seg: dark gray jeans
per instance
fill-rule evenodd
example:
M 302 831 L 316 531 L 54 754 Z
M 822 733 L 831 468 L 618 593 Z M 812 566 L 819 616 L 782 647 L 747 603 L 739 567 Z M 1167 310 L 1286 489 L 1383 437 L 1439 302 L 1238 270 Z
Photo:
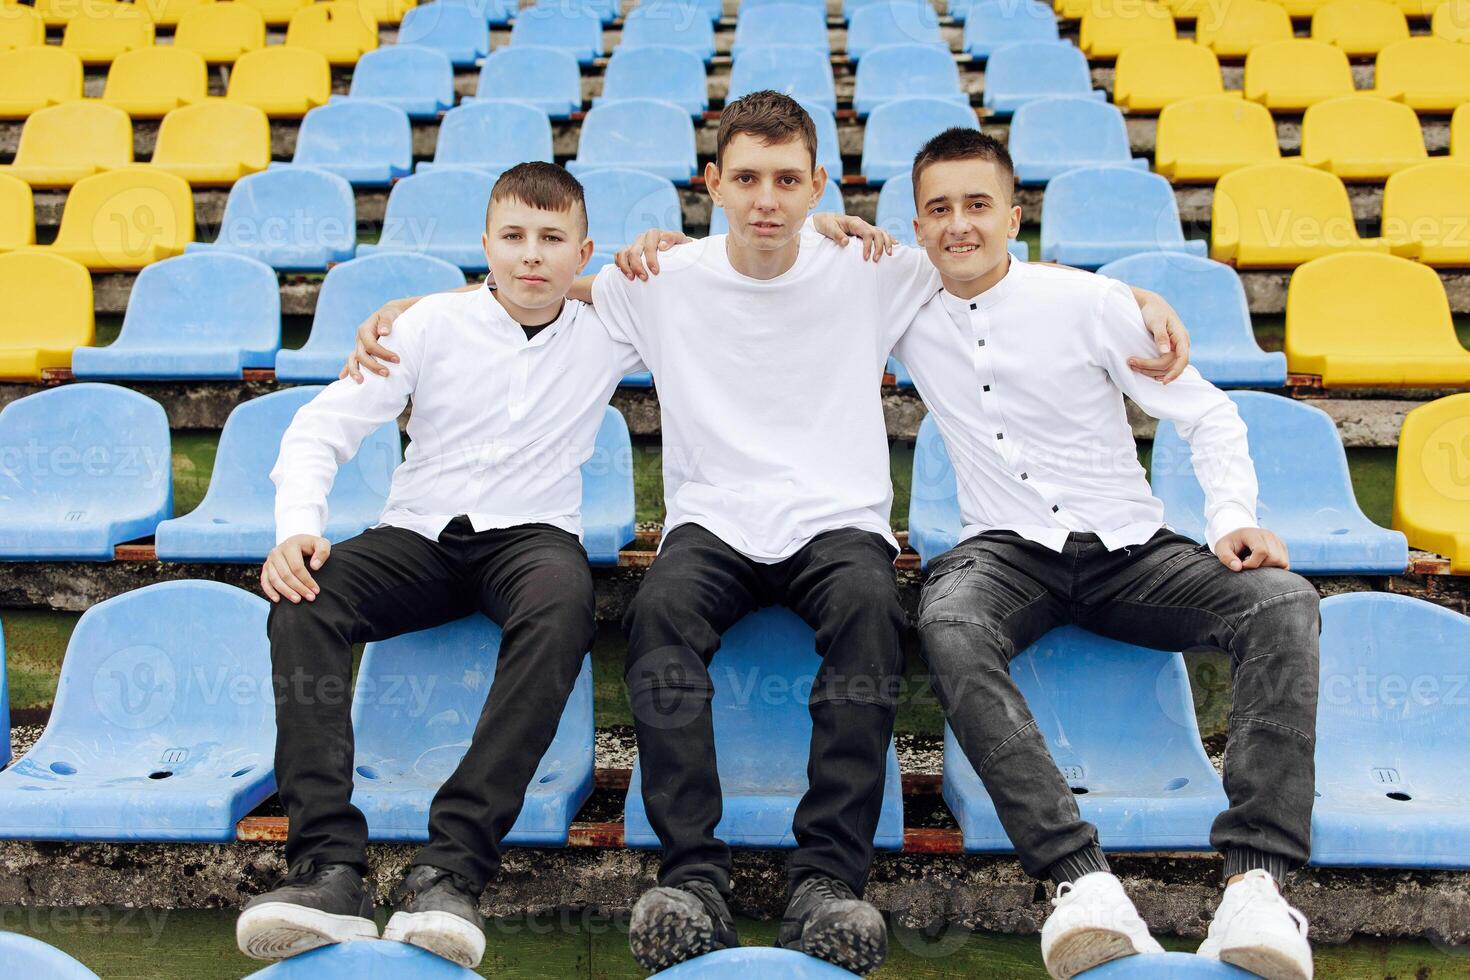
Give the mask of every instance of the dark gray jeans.
M 1227 855 L 1227 874 L 1262 865 L 1279 875 L 1309 859 L 1318 676 L 1319 597 L 1311 584 L 1295 573 L 1273 567 L 1231 573 L 1208 548 L 1163 529 L 1144 544 L 1108 551 L 1094 534 L 1071 534 L 1061 554 L 1009 532 L 988 532 L 966 541 L 935 560 L 921 595 L 919 622 L 921 645 L 935 689 L 961 747 L 983 781 L 1027 874 L 1043 878 L 1057 861 L 1097 847 L 1096 829 L 1080 817 L 1077 805 L 1009 671 L 1009 660 L 1052 628 L 1071 623 L 1114 639 L 1166 651 L 1215 646 L 1230 655 L 1234 688 L 1223 780 L 1230 806 L 1212 824 L 1211 843 Z

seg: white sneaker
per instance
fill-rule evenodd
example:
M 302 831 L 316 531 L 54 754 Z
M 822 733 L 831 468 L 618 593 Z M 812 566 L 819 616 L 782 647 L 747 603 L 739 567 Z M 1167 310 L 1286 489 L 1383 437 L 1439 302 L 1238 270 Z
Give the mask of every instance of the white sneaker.
M 1229 963 L 1267 980 L 1312 980 L 1313 965 L 1306 917 L 1287 903 L 1266 870 L 1255 869 L 1246 873 L 1242 879 L 1227 887 L 1198 955 Z
M 1106 872 L 1092 872 L 1071 883 L 1060 884 L 1053 902 L 1055 909 L 1043 925 L 1041 939 L 1043 959 L 1051 978 L 1065 980 L 1103 963 L 1137 954 L 1161 954 L 1165 951 L 1150 935 L 1147 927 L 1115 876 Z

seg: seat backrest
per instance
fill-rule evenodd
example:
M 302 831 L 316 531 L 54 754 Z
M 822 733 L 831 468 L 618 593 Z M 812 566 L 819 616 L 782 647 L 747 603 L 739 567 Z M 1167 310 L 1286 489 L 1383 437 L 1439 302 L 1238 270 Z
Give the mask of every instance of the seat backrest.
M 1436 247 L 1451 249 L 1460 254 L 1470 252 L 1470 162 L 1462 159 L 1438 159 L 1401 170 L 1390 177 L 1385 186 L 1382 209 L 1382 235 L 1392 241 L 1419 240 L 1426 246 L 1423 260 L 1434 265 Z
M 83 68 L 81 60 L 70 51 L 50 44 L 0 51 L 0 91 L 5 99 L 43 99 L 55 102 L 77 100 L 83 97 Z
M 1407 533 L 1415 547 L 1427 547 L 1450 555 L 1453 571 L 1462 574 L 1470 565 L 1470 393 L 1460 393 L 1422 404 L 1408 413 L 1399 435 L 1396 479 L 1394 489 L 1393 526 Z M 1420 528 L 1434 532 L 1434 541 L 1419 541 Z
M 462 2 L 435 3 L 418 6 L 407 11 L 399 28 L 397 46 L 409 47 L 420 46 L 451 50 L 468 49 L 484 54 L 490 50 L 490 35 L 483 4 L 478 1 L 473 5 Z
M 1332 0 L 1315 10 L 1311 19 L 1311 37 L 1340 48 L 1350 55 L 1375 54 L 1387 44 L 1408 38 L 1410 33 L 1406 17 L 1398 6 L 1385 0 Z
M 1256 346 L 1246 294 L 1238 274 L 1230 267 L 1203 257 L 1171 253 L 1141 253 L 1113 261 L 1099 269 L 1099 273 L 1160 294 L 1177 310 L 1189 327 L 1194 350 L 1200 360 L 1207 362 L 1212 355 L 1225 349 Z
M 1121 106 L 1144 109 L 1157 108 L 1175 101 L 1201 96 L 1222 94 L 1224 89 L 1219 62 L 1214 52 L 1203 46 L 1186 41 L 1175 40 L 1142 43 L 1130 46 L 1118 56 L 1116 65 L 1114 101 Z
M 510 99 L 542 106 L 551 116 L 562 116 L 580 109 L 582 102 L 581 76 L 577 59 L 567 52 L 558 49 L 531 45 L 497 48 L 483 61 L 477 85 L 477 99 Z
M 939 46 L 948 51 L 940 34 L 938 17 L 928 0 L 893 0 L 893 2 L 872 4 L 855 11 L 849 20 L 847 46 L 848 57 L 860 62 L 870 51 L 880 46 L 897 43 Z
M 1290 16 L 1282 5 L 1268 0 L 1228 0 L 1218 12 L 1209 8 L 1201 9 L 1196 25 L 1196 42 L 1211 49 L 1217 56 L 1242 57 L 1257 44 L 1273 41 L 1288 40 L 1294 37 Z
M 412 167 L 412 131 L 407 114 L 399 107 L 369 100 L 347 100 L 313 108 L 305 115 L 300 128 L 293 162 L 298 165 L 385 162 L 406 173 Z
M 921 563 L 926 567 L 933 559 L 958 543 L 962 525 L 957 494 L 957 478 L 936 420 L 932 413 L 922 420 L 916 438 L 912 470 L 908 522 L 911 543 L 920 554 Z
M 817 136 L 817 163 L 825 168 L 830 178 L 840 180 L 843 175 L 843 167 L 834 111 L 825 106 L 814 102 L 797 99 L 813 121 Z
M 1450 147 L 1452 156 L 1459 157 L 1470 156 L 1470 102 L 1455 109 L 1451 121 Z
M 0 174 L 0 253 L 35 243 L 35 219 L 34 198 L 29 184 L 7 174 Z
M 80 4 L 77 14 L 67 23 L 62 42 L 63 49 L 72 50 L 87 63 L 107 63 L 125 51 L 151 47 L 154 42 L 154 25 L 144 8 L 132 3 L 105 3 L 101 0 L 91 0 Z
M 1016 111 L 1013 117 L 1009 148 L 1013 158 L 1032 162 L 1082 159 L 1093 161 L 1112 159 L 1125 163 L 1131 159 L 1131 149 L 1125 122 L 1120 111 L 1111 104 L 1084 98 L 1054 97 L 1029 102 Z
M 1470 42 L 1470 0 L 1445 0 L 1435 5 L 1431 21 L 1431 32 L 1434 36 L 1458 43 Z
M 442 119 L 434 160 L 436 164 L 493 165 L 503 170 L 521 161 L 552 161 L 552 128 L 547 114 L 537 107 L 513 102 L 486 102 L 457 107 L 449 111 Z
M 148 168 L 136 168 L 94 174 L 76 183 L 67 198 L 56 244 L 62 246 L 78 246 L 84 249 L 116 250 L 129 257 L 146 255 L 155 248 L 177 253 L 194 238 L 194 207 L 192 193 L 187 182 L 172 174 Z
M 159 46 L 124 52 L 115 59 L 109 70 L 103 95 L 104 99 L 155 99 L 162 95 L 174 98 L 181 104 L 202 100 L 207 96 L 208 70 L 204 58 L 194 51 L 176 46 Z
M 577 159 L 586 164 L 635 165 L 641 162 L 676 162 L 688 160 L 692 168 L 695 158 L 693 125 L 689 115 L 677 106 L 653 100 L 632 99 L 595 106 L 583 120 Z
M 1341 165 L 1362 162 L 1402 161 L 1428 158 L 1418 116 L 1411 107 L 1370 94 L 1364 93 L 1318 102 L 1307 108 L 1302 123 L 1301 160 L 1310 166 L 1336 170 Z
M 731 72 L 727 103 L 746 94 L 765 89 L 774 90 L 801 100 L 808 99 L 820 102 L 831 100 L 835 103 L 835 93 L 832 69 L 827 55 L 814 49 L 784 46 L 755 47 L 740 54 L 735 60 Z
M 354 343 L 357 324 L 391 299 L 452 290 L 464 285 L 464 274 L 452 264 L 431 256 L 397 252 L 359 257 L 332 267 L 324 280 L 313 318 L 307 347 L 311 349 L 342 349 L 344 360 Z M 398 186 L 429 177 L 441 177 L 437 173 L 406 178 Z M 455 207 L 456 199 L 450 198 L 443 204 L 447 208 Z M 444 181 L 428 181 L 430 185 L 443 185 Z M 478 217 L 483 225 L 482 207 Z M 469 206 L 460 200 L 460 207 Z
M 1108 0 L 1094 0 L 1082 18 L 1079 35 L 1079 45 L 1090 58 L 1115 57 L 1133 44 L 1172 40 L 1176 38 L 1176 29 L 1172 13 L 1163 4 L 1150 2 L 1120 5 Z
M 29 116 L 22 131 L 15 157 L 16 166 L 66 166 L 89 165 L 100 167 L 120 167 L 133 161 L 133 137 L 131 120 L 126 112 L 98 101 L 89 100 L 64 103 L 37 110 Z
M 617 50 L 627 52 L 648 46 L 675 47 L 693 52 L 706 59 L 713 55 L 715 46 L 713 24 L 700 8 L 681 0 L 653 0 L 638 4 L 625 18 L 620 42 Z
M 290 96 L 302 97 L 310 103 L 321 104 L 326 102 L 330 94 L 331 79 L 329 62 L 322 54 L 309 48 L 275 45 L 247 52 L 238 58 L 230 75 L 228 98 L 248 101 L 254 99 L 270 100 Z
M 400 43 L 365 53 L 355 67 L 349 94 L 355 98 L 405 98 L 420 97 L 433 98 L 438 105 L 451 106 L 454 101 L 454 67 L 447 56 L 437 49 Z M 435 3 L 426 7 L 414 8 L 409 14 L 437 6 L 451 7 L 455 5 Z
M 371 16 L 379 25 L 398 25 L 409 10 L 414 9 L 419 0 L 357 0 L 365 13 Z
M 1217 183 L 1212 208 L 1211 230 L 1214 253 L 1249 245 L 1288 245 L 1292 239 L 1282 240 L 1283 228 L 1289 235 L 1294 227 L 1320 242 L 1348 244 L 1358 238 L 1347 190 L 1340 179 L 1329 173 L 1292 163 L 1280 162 L 1249 166 L 1226 174 Z
M 0 320 L 0 336 L 5 337 L 4 346 L 34 346 L 40 348 L 66 349 L 91 342 L 94 335 L 94 313 L 92 279 L 86 268 L 72 260 L 55 254 L 18 252 L 0 254 L 0 295 L 6 296 L 6 313 Z
M 184 106 L 170 111 L 161 123 L 152 159 L 153 163 L 161 164 L 215 161 L 246 164 L 251 170 L 262 170 L 271 162 L 270 122 L 262 110 L 252 105 L 219 100 Z
M 1161 246 L 1183 242 L 1183 234 L 1174 191 L 1166 179 L 1154 173 L 1119 167 L 1083 167 L 1063 172 L 1048 183 L 1042 210 L 1043 239 L 1074 241 L 1120 241 L 1156 243 Z
M 0 14 L 0 51 L 16 48 L 40 46 L 45 44 L 45 22 L 41 15 L 30 7 L 6 3 Z
M 532 45 L 579 50 L 590 48 L 598 53 L 602 51 L 602 19 L 596 11 L 572 5 L 547 4 L 523 8 L 513 22 L 511 41 L 513 46 Z
M 986 64 L 986 88 L 988 96 L 992 89 L 1008 94 L 1017 93 L 1044 95 L 1049 94 L 1085 94 L 1091 90 L 1092 84 L 1086 56 L 1072 43 L 1058 41 L 1020 41 L 1005 45 L 993 52 Z
M 579 467 L 582 486 L 581 513 L 584 545 L 592 562 L 600 564 L 616 564 L 618 551 L 634 539 L 636 506 L 632 473 L 632 446 L 626 420 L 617 408 L 607 405 L 598 430 L 592 455 Z
M 247 246 L 282 246 L 344 242 L 356 241 L 355 201 L 350 183 L 336 174 L 304 167 L 285 167 L 267 170 L 245 176 L 234 184 L 227 199 L 218 241 Z
M 1470 46 L 1435 37 L 1420 36 L 1385 45 L 1375 61 L 1375 83 L 1378 94 L 1403 101 L 1421 110 L 1449 111 L 1470 100 Z
M 181 17 L 174 36 L 174 47 L 196 51 L 208 61 L 232 62 L 246 52 L 264 48 L 266 41 L 266 20 L 258 9 L 241 0 L 241 2 L 215 2 L 186 11 Z
M 145 6 L 149 15 L 157 26 L 176 28 L 183 16 L 190 11 L 215 4 L 218 0 L 146 0 Z
M 280 299 L 276 274 L 269 266 L 248 257 L 212 250 L 173 257 L 141 269 L 131 293 L 123 324 L 123 341 L 144 346 L 187 348 L 192 344 L 212 342 L 249 349 L 267 349 L 280 345 Z
M 951 102 L 925 98 L 908 98 L 885 103 L 874 110 L 869 117 L 864 136 L 863 153 L 863 170 L 866 175 L 873 177 L 873 168 L 869 166 L 869 160 L 899 163 L 904 171 L 909 170 L 914 155 L 928 139 L 951 127 L 979 129 L 974 109 Z
M 642 171 L 619 168 L 608 168 L 584 173 L 579 179 L 584 189 L 589 226 L 588 234 L 600 252 L 616 251 L 630 243 L 646 230 L 655 228 L 683 231 L 682 210 L 677 188 L 667 178 Z
M 326 0 L 303 8 L 292 15 L 287 31 L 286 46 L 315 49 L 334 64 L 353 64 L 363 53 L 378 47 L 378 27 L 376 19 L 359 4 L 350 0 Z
M 1347 56 L 1341 49 L 1316 40 L 1297 38 L 1292 40 L 1260 44 L 1252 48 L 1245 61 L 1244 86 L 1245 98 L 1262 103 L 1273 109 L 1304 109 L 1314 102 L 1353 93 L 1355 89 Z
M 856 89 L 859 99 L 865 93 L 871 96 L 881 95 L 895 97 L 937 95 L 960 91 L 960 78 L 958 68 L 951 53 L 945 48 L 922 44 L 897 43 L 873 47 L 859 64 L 856 74 Z
M 1407 259 L 1383 254 L 1345 252 L 1313 259 L 1297 267 L 1289 281 L 1286 305 L 1286 347 L 1289 357 L 1329 354 L 1390 357 L 1395 354 L 1440 354 L 1452 356 L 1464 353 L 1456 337 L 1450 304 L 1443 283 L 1434 269 Z
M 1217 94 L 1170 103 L 1161 110 L 1158 123 L 1155 155 L 1157 168 L 1162 172 L 1182 159 L 1221 158 L 1231 160 L 1252 160 L 1256 162 L 1272 162 L 1281 159 L 1275 120 L 1263 105 Z
M 739 13 L 733 45 L 737 60 L 743 49 L 767 45 L 790 45 L 813 48 L 825 52 L 830 51 L 825 8 L 817 6 L 779 2 L 754 7 L 746 6 Z
M 686 49 L 652 46 L 629 49 L 620 45 L 614 52 L 605 70 L 602 96 L 605 101 L 627 98 L 650 98 L 681 102 L 688 98 L 703 100 L 707 105 L 705 64 L 700 56 Z
M 1049 5 L 1028 0 L 1018 3 L 1011 0 L 981 0 L 968 7 L 964 27 L 963 44 L 966 51 L 981 57 L 990 57 L 1006 44 L 1024 42 L 1056 42 L 1059 38 L 1057 20 Z
M 274 27 L 286 27 L 294 14 L 303 8 L 311 5 L 315 0 L 235 0 L 235 1 L 252 7 L 261 13 L 267 25 Z

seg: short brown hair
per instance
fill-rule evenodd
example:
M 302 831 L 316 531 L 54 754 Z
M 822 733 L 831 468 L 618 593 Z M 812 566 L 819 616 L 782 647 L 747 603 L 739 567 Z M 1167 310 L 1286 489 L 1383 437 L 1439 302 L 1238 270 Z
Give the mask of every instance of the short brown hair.
M 515 200 L 532 208 L 556 211 L 570 211 L 579 219 L 582 237 L 586 237 L 588 225 L 584 191 L 579 181 L 562 166 L 545 162 L 526 162 L 514 166 L 504 172 L 494 184 L 487 207 L 486 222 L 488 228 L 490 208 L 498 201 Z
M 1004 144 L 974 128 L 953 127 L 942 132 L 929 140 L 916 154 L 912 167 L 911 175 L 916 204 L 918 200 L 920 176 L 926 168 L 936 163 L 972 159 L 985 160 L 997 164 L 1008 178 L 1007 189 L 1013 190 L 1014 170 L 1012 160 Z
M 726 145 L 737 135 L 746 134 L 754 136 L 767 146 L 800 138 L 812 158 L 812 171 L 816 169 L 817 141 L 815 125 L 811 117 L 800 104 L 789 96 L 769 89 L 750 93 L 728 104 L 721 113 L 716 146 L 715 166 L 720 169 Z

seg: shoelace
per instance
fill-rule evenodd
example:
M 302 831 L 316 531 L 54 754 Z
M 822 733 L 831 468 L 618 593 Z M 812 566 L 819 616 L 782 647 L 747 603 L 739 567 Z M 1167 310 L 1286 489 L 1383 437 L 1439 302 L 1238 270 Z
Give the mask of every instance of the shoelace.
M 729 925 L 725 903 L 719 891 L 712 883 L 699 879 L 693 879 L 678 885 L 680 889 L 688 892 L 698 898 L 713 921 L 722 925 Z
M 815 894 L 824 899 L 833 900 L 850 900 L 855 899 L 855 895 L 846 884 L 838 880 L 824 877 L 811 879 L 802 888 L 809 894 Z
M 393 889 L 390 899 L 393 904 L 400 904 L 413 894 L 424 894 L 446 878 L 451 886 L 467 895 L 474 894 L 469 881 L 457 873 L 446 869 L 434 868 L 425 872 L 420 872 L 419 868 L 428 866 L 418 866 Z
M 1288 916 L 1296 926 L 1299 932 L 1305 935 L 1309 929 L 1309 925 L 1305 915 L 1288 903 L 1275 884 L 1267 880 L 1256 881 L 1252 880 L 1252 890 L 1246 896 L 1246 901 L 1242 906 L 1242 910 L 1252 902 L 1262 901 L 1279 905 L 1284 908 Z

